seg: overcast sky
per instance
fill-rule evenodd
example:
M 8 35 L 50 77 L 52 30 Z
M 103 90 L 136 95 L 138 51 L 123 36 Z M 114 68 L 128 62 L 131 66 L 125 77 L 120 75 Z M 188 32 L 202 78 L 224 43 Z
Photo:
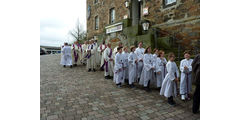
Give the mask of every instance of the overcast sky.
M 44 3 L 42 3 L 43 7 L 42 7 L 40 19 L 40 45 L 53 46 L 59 46 L 63 44 L 65 42 L 72 42 L 72 38 L 69 36 L 68 32 L 74 28 L 78 19 L 79 18 L 80 23 L 84 26 L 85 31 L 86 29 L 86 0 L 56 0 L 58 1 L 53 0 L 49 0 Z

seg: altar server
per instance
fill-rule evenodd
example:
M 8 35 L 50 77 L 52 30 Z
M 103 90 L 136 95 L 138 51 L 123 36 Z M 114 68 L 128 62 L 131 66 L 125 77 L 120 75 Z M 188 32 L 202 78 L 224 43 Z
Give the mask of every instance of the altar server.
M 147 47 L 145 51 L 144 56 L 143 62 L 144 64 L 142 72 L 140 79 L 140 80 L 139 84 L 142 85 L 144 85 L 144 89 L 148 92 L 152 91 L 150 89 L 150 82 L 153 78 L 153 71 L 155 68 L 153 63 L 154 61 L 153 62 L 153 57 L 151 53 L 151 47 Z
M 138 47 L 135 51 L 135 52 L 138 57 L 137 73 L 138 82 L 139 82 L 139 78 L 140 79 L 143 67 L 143 63 L 144 53 L 145 50 L 142 46 L 142 42 L 139 42 Z
M 96 71 L 96 67 L 95 56 L 96 49 L 93 43 L 93 40 L 91 40 L 89 45 L 88 46 L 87 51 L 86 49 L 87 55 L 86 54 L 87 62 L 87 67 L 89 73 L 92 69 L 94 73 Z
M 113 59 L 115 59 L 115 55 L 116 55 L 118 51 L 117 50 L 118 47 L 123 47 L 123 45 L 121 41 L 120 43 L 119 41 L 118 46 L 115 47 L 113 51 Z
M 113 53 L 111 48 L 111 44 L 109 43 L 108 42 L 107 47 L 104 51 L 104 55 L 103 53 L 104 59 L 104 64 L 105 68 L 104 66 L 105 72 L 104 71 L 105 79 L 112 79 L 113 77 L 113 57 L 112 53 Z
M 122 55 L 123 57 L 123 64 L 124 62 L 123 66 L 124 64 L 123 69 L 124 79 L 127 84 L 128 82 L 129 75 L 128 71 L 129 73 L 128 64 L 129 66 L 128 61 L 129 52 L 128 54 L 128 48 L 126 45 L 123 49 Z
M 114 72 L 115 81 L 116 85 L 120 88 L 121 86 L 124 82 L 124 74 L 123 70 L 124 66 L 124 62 L 122 61 L 124 61 L 122 53 L 122 47 L 119 47 L 117 48 L 118 52 L 115 57 L 115 61 Z
M 64 46 L 62 50 L 63 60 L 61 63 L 64 67 L 69 66 L 72 68 L 72 60 L 71 47 L 67 44 L 69 43 L 64 43 Z
M 174 63 L 175 57 L 174 53 L 169 53 L 168 60 L 169 58 L 169 60 L 166 66 L 168 72 L 166 76 L 163 81 L 161 90 L 160 91 L 160 95 L 163 95 L 168 98 L 168 102 L 170 105 L 174 105 L 176 104 L 174 100 L 173 99 L 177 94 L 177 85 L 176 83 L 179 79 L 179 71 L 177 66 L 175 62 Z
M 156 70 L 157 69 L 153 70 L 153 78 L 151 82 L 150 80 L 151 85 L 155 87 L 157 87 L 157 75 Z M 158 50 L 156 47 L 153 51 L 153 65 L 156 69 L 156 64 L 158 56 Z
M 157 61 L 159 71 L 158 69 L 159 72 L 160 70 L 160 76 L 158 71 L 157 75 L 157 86 L 160 90 L 161 89 L 162 83 L 162 82 L 164 79 L 167 73 L 167 71 L 166 67 L 167 61 L 165 57 L 163 56 L 165 56 L 165 52 L 162 50 L 160 50 L 158 54 L 159 54 L 159 58 L 157 59 L 158 63 Z
M 184 58 L 186 59 L 183 59 L 180 63 L 181 78 L 180 85 L 180 91 L 181 99 L 184 100 L 185 100 L 186 97 L 189 100 L 190 99 L 189 94 L 191 92 L 192 88 L 192 79 L 191 81 L 192 75 L 192 64 L 191 66 L 193 59 L 190 59 L 190 53 L 189 51 L 185 51 L 184 54 Z
M 100 61 L 101 59 L 100 68 L 102 70 L 104 70 L 104 57 L 103 53 L 104 55 L 104 51 L 107 47 L 105 44 L 105 40 L 103 40 L 103 43 L 98 47 L 99 57 L 101 58 Z
M 137 67 L 138 59 L 136 54 L 135 53 L 135 49 L 137 49 L 133 46 L 131 46 L 130 49 L 131 51 L 128 58 L 129 66 L 129 84 L 132 89 L 134 86 L 134 82 L 136 81 L 137 77 Z

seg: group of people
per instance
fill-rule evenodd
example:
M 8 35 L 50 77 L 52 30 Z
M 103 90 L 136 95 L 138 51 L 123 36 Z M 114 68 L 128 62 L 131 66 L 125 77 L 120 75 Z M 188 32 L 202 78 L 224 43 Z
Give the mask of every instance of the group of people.
M 192 76 L 193 66 L 192 68 L 193 59 L 190 58 L 190 52 L 185 50 L 184 55 L 185 59 L 181 60 L 179 68 L 181 72 L 181 78 L 178 67 L 174 61 L 175 57 L 174 53 L 168 53 L 168 62 L 165 56 L 165 52 L 162 50 L 154 49 L 152 55 L 152 51 L 151 47 L 143 48 L 142 42 L 139 42 L 138 47 L 132 46 L 130 48 L 130 53 L 127 46 L 123 47 L 123 44 L 120 42 L 112 51 L 111 43 L 105 44 L 105 40 L 99 47 L 96 40 L 90 40 L 81 45 L 77 41 L 70 47 L 66 42 L 62 49 L 62 58 L 61 63 L 64 67 L 68 66 L 72 67 L 72 65 L 76 66 L 79 64 L 87 64 L 86 67 L 88 72 L 92 71 L 95 72 L 98 66 L 100 70 L 104 70 L 104 75 L 105 79 L 112 79 L 119 89 L 125 82 L 131 87 L 129 88 L 134 88 L 136 83 L 143 86 L 146 91 L 149 92 L 151 91 L 150 87 L 156 87 L 160 90 L 160 95 L 164 95 L 168 100 L 169 105 L 174 105 L 176 104 L 173 98 L 180 94 L 182 101 L 190 100 L 190 93 L 192 89 Z M 198 93 L 194 92 L 197 94 L 195 99 L 200 99 L 200 96 L 200 92 Z M 180 81 L 180 87 L 178 90 L 178 81 Z M 199 100 L 199 104 L 194 105 L 199 107 L 200 100 Z M 199 74 L 200 72 L 200 66 L 199 68 Z

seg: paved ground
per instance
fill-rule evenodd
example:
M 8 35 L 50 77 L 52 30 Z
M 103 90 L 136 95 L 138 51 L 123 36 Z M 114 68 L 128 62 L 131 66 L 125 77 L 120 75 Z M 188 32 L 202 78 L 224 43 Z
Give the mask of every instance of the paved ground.
M 139 85 L 137 88 L 131 89 L 124 85 L 123 88 L 117 88 L 114 83 L 110 80 L 105 80 L 103 76 L 103 72 L 98 71 L 96 72 L 86 72 L 85 66 L 81 66 L 72 68 L 64 68 L 59 65 L 60 59 L 60 55 L 44 55 L 40 57 L 40 67 L 41 71 L 40 76 L 41 77 L 40 84 L 40 106 L 41 104 L 40 112 L 41 120 L 83 120 L 94 119 L 104 120 L 115 119 L 126 120 L 130 119 L 135 120 L 141 119 L 145 120 L 149 119 L 164 120 L 178 120 L 182 119 L 187 120 L 193 120 L 200 119 L 200 115 L 198 114 L 195 115 L 191 113 L 191 107 L 192 101 L 185 103 L 178 99 L 176 100 L 177 104 L 175 107 L 168 105 L 166 99 L 159 95 L 159 91 L 154 90 L 150 93 L 146 93 Z

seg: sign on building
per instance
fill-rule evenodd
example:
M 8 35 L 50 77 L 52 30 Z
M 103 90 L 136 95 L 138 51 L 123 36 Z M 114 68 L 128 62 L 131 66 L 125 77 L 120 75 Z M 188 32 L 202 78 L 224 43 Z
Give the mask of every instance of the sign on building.
M 148 7 L 144 8 L 143 9 L 143 15 L 148 15 L 149 13 L 148 11 Z
M 115 32 L 122 31 L 123 28 L 122 23 L 118 23 L 105 27 L 106 29 L 106 34 L 112 33 Z

